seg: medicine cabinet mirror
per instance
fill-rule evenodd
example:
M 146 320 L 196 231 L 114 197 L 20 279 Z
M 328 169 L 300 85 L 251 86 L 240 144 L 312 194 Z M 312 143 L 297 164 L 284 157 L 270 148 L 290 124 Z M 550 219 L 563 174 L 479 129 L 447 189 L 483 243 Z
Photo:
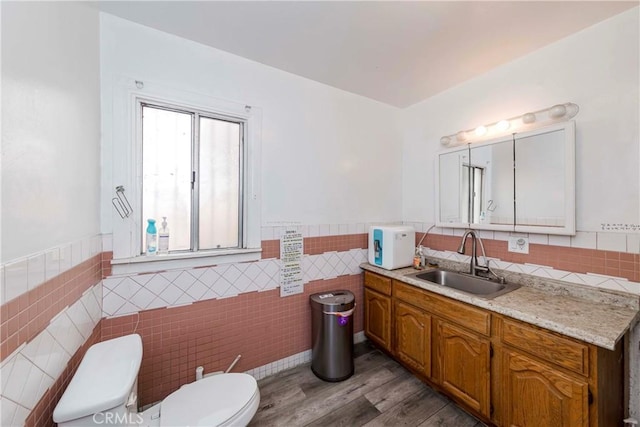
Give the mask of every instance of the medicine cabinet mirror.
M 569 235 L 575 235 L 575 123 L 571 121 L 511 135 L 482 143 L 469 144 L 442 152 L 437 156 L 437 225 L 444 227 L 481 229 Z

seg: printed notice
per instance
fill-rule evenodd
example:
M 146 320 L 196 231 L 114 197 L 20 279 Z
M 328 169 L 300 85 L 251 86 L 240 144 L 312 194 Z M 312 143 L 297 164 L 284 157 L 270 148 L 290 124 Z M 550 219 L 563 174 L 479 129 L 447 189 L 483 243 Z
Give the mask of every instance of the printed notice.
M 640 224 L 632 223 L 601 223 L 601 231 L 618 232 L 640 232 Z
M 302 234 L 294 230 L 287 230 L 281 238 L 280 245 L 281 268 L 280 275 L 280 297 L 298 294 L 303 292 L 303 275 L 302 268 L 303 246 L 303 238 Z

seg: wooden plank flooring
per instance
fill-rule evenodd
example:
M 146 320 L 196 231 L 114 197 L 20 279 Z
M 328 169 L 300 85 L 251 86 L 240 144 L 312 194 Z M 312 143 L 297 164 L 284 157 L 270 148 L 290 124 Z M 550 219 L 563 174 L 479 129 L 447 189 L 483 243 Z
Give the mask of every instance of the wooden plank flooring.
M 396 362 L 365 341 L 355 346 L 355 374 L 345 381 L 333 383 L 320 380 L 311 371 L 308 363 L 279 373 L 259 381 L 261 400 L 259 409 L 251 423 L 250 427 L 273 426 L 293 427 L 312 426 L 322 427 L 389 426 L 443 427 L 480 427 L 485 425 L 458 407 L 450 400 L 420 381 Z

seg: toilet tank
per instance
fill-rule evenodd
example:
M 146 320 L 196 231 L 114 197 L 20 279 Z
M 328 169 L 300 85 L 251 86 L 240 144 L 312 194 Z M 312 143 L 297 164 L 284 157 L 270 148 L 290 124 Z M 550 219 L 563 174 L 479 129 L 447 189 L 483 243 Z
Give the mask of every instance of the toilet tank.
M 62 427 L 97 425 L 126 425 L 131 423 L 131 413 L 135 414 L 137 410 L 137 378 L 142 358 L 142 339 L 137 333 L 94 344 L 88 349 L 71 381 L 57 405 L 53 413 L 53 421 Z

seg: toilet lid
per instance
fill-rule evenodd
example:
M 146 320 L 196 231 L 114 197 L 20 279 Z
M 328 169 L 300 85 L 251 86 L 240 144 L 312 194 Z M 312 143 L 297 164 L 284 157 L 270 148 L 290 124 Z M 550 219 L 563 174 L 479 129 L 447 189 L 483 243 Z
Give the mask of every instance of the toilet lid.
M 251 375 L 239 373 L 231 373 L 210 376 L 186 385 L 168 396 L 160 405 L 160 426 L 217 426 L 237 414 L 246 405 L 250 402 L 257 389 L 257 382 Z

